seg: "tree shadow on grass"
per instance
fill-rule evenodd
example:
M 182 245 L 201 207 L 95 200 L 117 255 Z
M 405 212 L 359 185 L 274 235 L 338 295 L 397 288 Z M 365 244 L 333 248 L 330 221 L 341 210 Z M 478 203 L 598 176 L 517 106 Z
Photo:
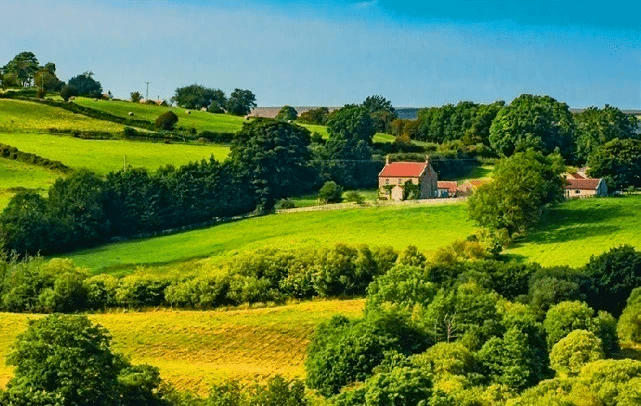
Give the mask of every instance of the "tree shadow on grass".
M 564 204 L 553 208 L 544 213 L 538 226 L 530 231 L 525 237 L 519 238 L 512 247 L 519 247 L 526 243 L 545 244 L 560 243 L 585 239 L 598 236 L 609 235 L 619 231 L 621 227 L 615 225 L 615 219 L 627 216 L 619 206 L 612 206 L 593 205 L 583 208 L 579 208 Z

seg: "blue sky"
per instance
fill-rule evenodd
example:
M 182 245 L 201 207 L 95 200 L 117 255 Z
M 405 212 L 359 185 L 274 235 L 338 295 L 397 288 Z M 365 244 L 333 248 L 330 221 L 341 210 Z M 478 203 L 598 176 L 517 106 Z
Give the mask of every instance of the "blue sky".
M 631 1 L 581 2 L 501 0 L 381 1 L 286 1 L 248 0 L 242 2 L 204 1 L 150 1 L 40 0 L 0 1 L 3 11 L 0 17 L 0 65 L 25 49 L 35 52 L 41 63 L 56 62 L 59 77 L 66 79 L 90 69 L 105 89 L 124 99 L 133 91 L 145 92 L 145 81 L 150 81 L 150 97 L 171 98 L 176 87 L 196 83 L 230 92 L 236 87 L 253 90 L 261 106 L 300 105 L 340 105 L 360 102 L 369 95 L 381 94 L 398 106 L 434 106 L 466 100 L 478 102 L 509 101 L 521 93 L 548 94 L 575 107 L 613 105 L 623 108 L 641 108 L 641 5 Z

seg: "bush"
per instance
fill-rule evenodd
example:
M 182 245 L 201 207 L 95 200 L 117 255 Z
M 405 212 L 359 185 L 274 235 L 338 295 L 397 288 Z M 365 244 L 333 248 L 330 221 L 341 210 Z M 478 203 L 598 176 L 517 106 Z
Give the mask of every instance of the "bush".
M 641 304 L 635 304 L 630 306 L 626 307 L 619 319 L 617 327 L 618 337 L 623 341 L 641 345 Z
M 345 195 L 345 199 L 346 201 L 355 203 L 361 205 L 365 203 L 365 200 L 363 196 L 359 193 L 355 191 L 348 191 Z
M 343 188 L 334 181 L 328 181 L 323 185 L 319 191 L 319 200 L 323 203 L 339 203 L 343 200 L 342 196 Z
M 61 89 L 60 94 L 61 98 L 62 97 L 65 102 L 69 101 L 69 98 L 76 95 L 76 90 L 73 86 L 67 85 L 66 85 Z
M 130 98 L 131 102 L 135 103 L 139 103 L 142 98 L 142 94 L 140 92 L 136 91 L 130 93 Z
M 174 126 L 178 121 L 178 116 L 172 111 L 167 111 L 159 116 L 155 121 L 156 128 L 163 130 L 170 131 L 174 128 Z
M 124 277 L 119 282 L 118 288 L 116 289 L 115 300 L 118 306 L 138 308 L 150 306 L 159 306 L 164 303 L 164 290 L 170 283 L 170 281 L 149 273 L 138 272 Z
M 288 198 L 283 198 L 285 199 L 280 199 L 276 204 L 276 209 L 289 209 L 294 208 L 296 207 L 295 202 Z

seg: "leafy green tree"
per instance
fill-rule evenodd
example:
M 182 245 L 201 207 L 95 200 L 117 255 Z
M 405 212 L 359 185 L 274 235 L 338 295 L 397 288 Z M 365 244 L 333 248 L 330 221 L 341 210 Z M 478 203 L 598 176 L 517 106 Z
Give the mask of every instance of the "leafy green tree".
M 137 91 L 135 91 L 130 93 L 130 98 L 131 102 L 135 103 L 139 103 L 140 101 L 143 97 L 141 93 Z
M 581 329 L 595 333 L 599 331 L 599 327 L 594 317 L 594 310 L 589 307 L 586 303 L 577 301 L 571 302 L 568 301 L 557 304 L 549 309 L 543 324 L 547 335 L 548 348 L 551 348 L 558 342 L 572 331 Z
M 255 95 L 249 90 L 235 89 L 231 94 L 229 98 L 226 103 L 226 110 L 230 113 L 234 115 L 243 116 L 249 114 L 253 108 L 257 107 Z
M 0 79 L 2 82 L 2 88 L 20 87 L 21 84 L 17 74 L 14 72 L 3 72 L 5 73 L 0 73 Z
M 174 95 L 171 100 L 179 106 L 184 108 L 195 109 L 207 108 L 209 112 L 220 113 L 224 112 L 225 103 L 227 102 L 226 96 L 222 90 L 218 89 L 207 88 L 203 85 L 193 84 L 188 86 L 177 88 Z
M 619 405 L 619 399 L 624 397 L 629 384 L 631 381 L 641 377 L 641 361 L 626 359 L 619 360 L 609 359 L 605 359 L 589 363 L 582 368 L 578 378 L 582 385 L 577 388 L 581 391 L 582 398 L 588 396 L 592 393 L 596 395 L 601 404 L 612 406 Z
M 397 114 L 390 101 L 380 95 L 374 95 L 372 96 L 368 96 L 362 104 L 362 106 L 368 110 L 372 119 L 375 129 L 379 132 L 389 132 L 391 129 L 391 123 L 397 118 Z
M 179 119 L 177 115 L 172 111 L 167 111 L 156 117 L 155 124 L 158 129 L 168 131 L 172 130 Z
M 493 182 L 482 186 L 470 197 L 468 205 L 470 217 L 481 226 L 494 230 L 506 229 L 510 236 L 517 232 L 522 232 L 539 220 L 543 205 L 560 201 L 563 197 L 564 179 L 560 176 L 564 169 L 563 160 L 557 155 L 551 155 L 546 157 L 533 151 L 521 152 L 498 162 L 495 169 Z
M 68 85 L 64 85 L 66 86 L 63 86 L 60 92 L 60 95 L 66 103 L 69 99 L 77 94 L 75 87 Z
M 29 86 L 33 83 L 34 74 L 38 71 L 39 63 L 34 53 L 32 52 L 26 51 L 18 54 L 6 65 L 2 69 L 3 74 L 14 74 L 22 88 Z
M 286 105 L 287 106 L 282 107 L 278 113 L 275 118 L 276 120 L 293 121 L 297 119 L 298 115 L 296 109 L 290 106 Z
M 328 107 L 320 107 L 318 108 L 314 108 L 301 113 L 299 117 L 299 121 L 309 124 L 325 125 L 330 115 Z
M 117 400 L 117 378 L 121 361 L 110 352 L 110 337 L 104 328 L 94 325 L 84 316 L 52 315 L 36 321 L 30 321 L 29 326 L 25 332 L 21 334 L 7 360 L 9 364 L 15 366 L 14 378 L 9 382 L 7 392 L 16 405 L 30 405 L 29 398 L 56 399 L 56 405 L 114 405 Z M 34 404 L 48 404 L 45 400 Z
M 319 191 L 319 200 L 324 203 L 338 203 L 342 202 L 343 198 L 342 196 L 343 192 L 343 188 L 334 181 L 328 181 L 323 185 Z
M 410 326 L 405 318 L 390 313 L 352 322 L 342 316 L 336 316 L 318 328 L 309 347 L 306 361 L 307 383 L 310 388 L 316 389 L 323 395 L 328 397 L 338 393 L 344 386 L 357 381 L 363 381 L 372 374 L 372 370 L 383 361 L 385 351 L 396 351 L 403 354 L 417 353 L 425 349 L 430 340 L 416 329 Z
M 55 73 L 55 67 L 53 71 L 47 68 L 40 68 L 34 75 L 34 85 L 45 92 L 50 91 L 56 91 L 61 89 L 64 83 L 58 79 Z
M 641 303 L 635 303 L 629 305 L 625 308 L 618 321 L 617 330 L 618 336 L 621 341 L 637 344 L 641 344 Z
M 410 315 L 416 305 L 420 305 L 427 306 L 432 300 L 437 292 L 437 286 L 426 278 L 425 272 L 424 268 L 408 265 L 398 264 L 388 271 L 375 279 L 367 288 L 367 297 L 366 308 L 367 312 L 374 311 L 385 308 L 389 306 L 399 311 L 402 311 Z
M 638 119 L 634 116 L 625 114 L 615 107 L 607 105 L 602 109 L 591 107 L 578 114 L 575 115 L 576 129 L 576 158 L 581 162 L 586 162 L 592 154 L 601 146 L 615 139 L 640 138 L 637 132 L 638 126 Z
M 543 319 L 550 307 L 564 301 L 587 301 L 591 305 L 595 306 L 595 301 L 599 301 L 596 289 L 591 278 L 581 271 L 566 267 L 552 267 L 538 270 L 531 276 L 529 281 L 528 298 L 529 303 L 540 319 Z M 593 297 L 595 300 L 588 300 Z
M 618 316 L 626 305 L 625 299 L 630 296 L 634 288 L 641 286 L 641 252 L 636 251 L 631 245 L 623 245 L 612 249 L 598 256 L 592 256 L 585 267 L 585 273 L 594 280 L 597 290 L 595 297 L 591 301 L 597 309 L 605 310 L 612 313 L 613 315 Z
M 8 252 L 13 251 L 23 254 L 36 254 L 40 252 L 44 253 L 48 251 L 49 244 L 51 236 L 51 223 L 47 208 L 46 200 L 38 194 L 34 192 L 18 192 L 11 200 L 0 216 L 0 250 L 3 249 Z
M 605 178 L 608 184 L 608 188 L 614 190 L 623 190 L 628 187 L 641 187 L 641 140 L 635 139 L 615 139 L 603 145 L 591 154 L 588 160 L 588 175 L 592 177 Z
M 552 348 L 550 355 L 550 361 L 552 369 L 562 376 L 574 376 L 578 375 L 581 369 L 585 364 L 605 358 L 602 346 L 602 341 L 594 333 L 584 330 L 574 330 L 555 344 Z
M 95 98 L 102 96 L 102 87 L 100 83 L 93 78 L 93 72 L 87 71 L 83 73 L 72 78 L 68 80 L 68 85 L 75 88 L 76 94 L 80 96 L 94 97 Z
M 271 211 L 279 198 L 295 195 L 303 191 L 310 178 L 310 170 L 307 163 L 311 154 L 308 148 L 310 141 L 309 131 L 302 127 L 284 122 L 264 119 L 258 119 L 244 124 L 243 129 L 234 137 L 231 147 L 230 158 L 234 163 L 238 172 L 250 180 L 259 209 L 265 211 Z
M 498 113 L 492 123 L 489 136 L 490 144 L 495 151 L 503 156 L 510 156 L 517 152 L 532 148 L 545 154 L 551 153 L 558 149 L 562 156 L 567 159 L 572 157 L 573 137 L 575 126 L 572 115 L 567 104 L 559 102 L 549 96 L 536 96 L 524 94 L 515 99 L 508 105 L 503 107 Z

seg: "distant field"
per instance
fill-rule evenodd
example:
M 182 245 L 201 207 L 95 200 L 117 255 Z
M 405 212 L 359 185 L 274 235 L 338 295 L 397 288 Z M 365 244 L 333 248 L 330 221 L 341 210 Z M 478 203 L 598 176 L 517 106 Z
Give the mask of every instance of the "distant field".
M 12 145 L 22 151 L 36 154 L 52 160 L 57 160 L 72 168 L 86 168 L 99 174 L 103 175 L 111 171 L 122 168 L 125 156 L 128 165 L 135 167 L 144 167 L 154 170 L 163 165 L 168 164 L 181 165 L 191 161 L 209 158 L 212 154 L 219 160 L 223 160 L 227 155 L 229 150 L 228 146 L 214 145 L 195 145 L 152 143 L 120 140 L 86 140 L 72 137 L 43 134 L 4 133 L 0 132 L 0 143 Z
M 44 132 L 51 128 L 62 130 L 95 131 L 99 131 L 115 133 L 122 133 L 124 126 L 112 122 L 94 119 L 62 109 L 41 104 L 18 100 L 0 99 L 0 131 L 7 132 Z
M 310 194 L 298 197 L 291 198 L 291 201 L 295 203 L 295 207 L 308 207 L 322 205 L 318 198 L 318 192 Z M 378 189 L 365 189 L 355 191 L 360 194 L 366 202 L 370 203 L 378 199 Z M 345 191 L 343 194 L 343 198 L 345 199 L 345 195 L 351 191 Z
M 11 198 L 15 193 L 15 188 L 24 188 L 33 190 L 43 195 L 61 174 L 36 166 L 8 159 L 0 158 L 0 211 L 2 211 Z
M 108 329 L 113 337 L 112 349 L 128 355 L 135 364 L 146 363 L 159 367 L 162 377 L 175 385 L 178 389 L 194 391 L 206 396 L 212 384 L 230 378 L 240 379 L 246 382 L 259 381 L 279 373 L 290 378 L 305 376 L 303 364 L 308 343 L 315 327 L 337 313 L 358 318 L 362 313 L 365 300 L 332 300 L 307 302 L 279 307 L 245 310 L 215 311 L 177 311 L 165 310 L 145 312 L 114 313 L 90 315 L 90 319 Z M 4 387 L 12 375 L 12 369 L 6 366 L 4 360 L 18 334 L 26 328 L 27 320 L 42 316 L 20 314 L 0 313 L 0 387 Z
M 527 260 L 547 265 L 560 265 L 581 266 L 588 262 L 591 255 L 597 255 L 613 247 L 623 244 L 629 244 L 641 250 L 641 195 L 573 200 L 560 205 L 545 214 L 540 224 L 513 248 L 508 250 L 508 254 L 519 260 Z
M 128 114 L 130 112 L 134 113 L 133 118 L 143 119 L 153 122 L 161 114 L 169 110 L 174 111 L 179 119 L 177 126 L 187 128 L 194 128 L 198 131 L 204 131 L 225 132 L 234 133 L 240 130 L 245 120 L 241 117 L 224 114 L 214 114 L 197 110 L 190 110 L 190 114 L 186 114 L 186 109 L 175 107 L 149 105 L 124 101 L 95 100 L 86 98 L 76 98 L 74 102 L 78 104 L 96 109 L 121 117 L 130 118 Z
M 137 265 L 160 266 L 188 261 L 192 259 L 269 246 L 290 247 L 294 245 L 332 245 L 339 242 L 351 244 L 390 245 L 399 250 L 411 244 L 425 251 L 431 251 L 456 239 L 464 238 L 473 231 L 473 224 L 468 220 L 464 204 L 447 206 L 410 206 L 376 207 L 327 211 L 304 212 L 272 215 L 223 224 L 209 228 L 143 240 L 116 243 L 73 253 L 69 255 L 77 264 L 91 269 L 93 273 L 106 272 L 119 274 L 131 272 Z

